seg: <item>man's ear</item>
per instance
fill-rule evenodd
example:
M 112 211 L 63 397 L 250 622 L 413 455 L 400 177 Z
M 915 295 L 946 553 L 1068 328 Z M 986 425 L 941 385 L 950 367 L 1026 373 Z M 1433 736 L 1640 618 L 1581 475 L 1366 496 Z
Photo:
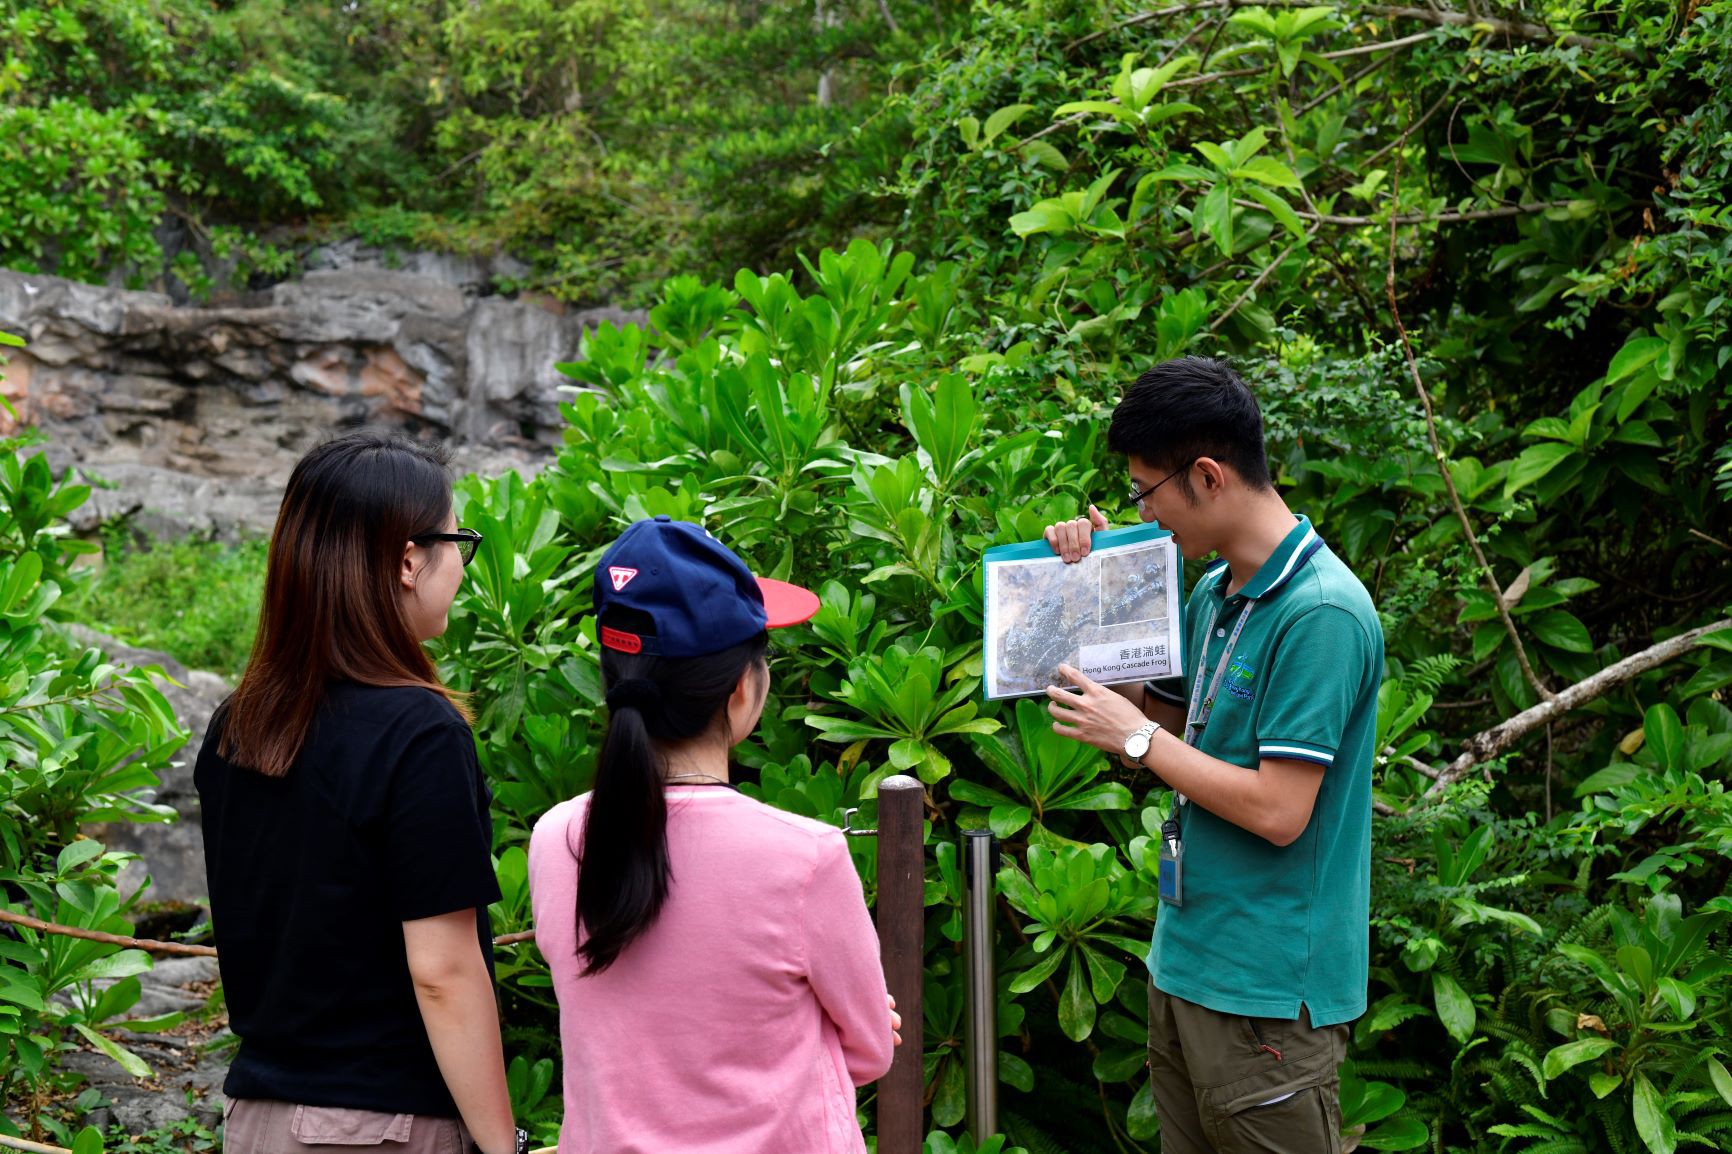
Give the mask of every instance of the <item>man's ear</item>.
M 1197 459 L 1195 466 L 1202 475 L 1202 488 L 1212 495 L 1217 495 L 1224 490 L 1229 474 L 1223 464 L 1214 458 L 1205 456 Z

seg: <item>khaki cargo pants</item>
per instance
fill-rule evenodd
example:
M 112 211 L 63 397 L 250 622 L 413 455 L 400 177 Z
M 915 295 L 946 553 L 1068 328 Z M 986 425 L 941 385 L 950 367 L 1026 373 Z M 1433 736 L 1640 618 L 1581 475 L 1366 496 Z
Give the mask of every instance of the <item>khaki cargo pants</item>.
M 384 1113 L 350 1108 L 310 1106 L 265 1099 L 230 1099 L 225 1106 L 223 1154 L 469 1154 L 471 1137 L 459 1119 L 421 1115 Z
M 1307 1010 L 1296 1021 L 1238 1016 L 1216 1012 L 1158 990 L 1149 983 L 1149 1064 L 1163 1154 L 1340 1154 L 1342 1148 L 1338 1069 L 1345 1057 L 1349 1026 L 1311 1027 Z

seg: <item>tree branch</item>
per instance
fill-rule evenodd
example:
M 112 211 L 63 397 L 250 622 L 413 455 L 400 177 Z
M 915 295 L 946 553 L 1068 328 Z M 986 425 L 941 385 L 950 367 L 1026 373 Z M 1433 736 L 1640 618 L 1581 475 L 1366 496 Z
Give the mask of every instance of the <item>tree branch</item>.
M 1553 696 L 1534 671 L 1510 613 L 1508 603 L 1485 554 L 1455 485 L 1448 457 L 1441 447 L 1432 402 L 1419 370 L 1413 348 L 1400 314 L 1396 290 L 1395 259 L 1398 216 L 1392 215 L 1390 222 L 1386 276 L 1386 294 L 1409 373 L 1422 403 L 1429 442 L 1453 510 L 1462 527 L 1485 580 L 1492 589 L 1498 613 L 1514 647 L 1514 651 L 1524 676 L 1545 701 Z M 1392 179 L 1391 202 L 1398 205 L 1401 168 L 1399 152 Z
M 14 924 L 45 933 L 160 953 L 180 956 L 217 957 L 216 948 L 208 946 L 144 939 L 61 925 L 0 909 L 0 922 Z
M 1614 43 L 1574 33 L 1562 33 L 1545 25 L 1480 16 L 1443 9 L 1374 5 L 1368 5 L 1359 10 L 1395 18 L 1412 19 L 1438 26 L 1482 28 L 1502 37 L 1544 43 L 1555 43 L 1591 50 L 1609 50 L 1632 58 L 1635 54 Z
M 1568 201 L 1549 201 L 1500 206 L 1494 208 L 1433 214 L 1421 213 L 1400 214 L 1393 218 L 1392 225 L 1462 222 L 1512 217 L 1542 212 L 1552 208 L 1566 206 Z M 1295 214 L 1302 219 L 1330 225 L 1350 227 L 1362 227 L 1382 223 L 1375 217 L 1323 214 L 1295 209 Z M 1241 207 L 1262 209 L 1257 202 L 1235 198 L 1234 203 Z
M 1546 43 L 1556 43 L 1592 50 L 1610 50 L 1633 58 L 1635 54 L 1613 43 L 1574 33 L 1563 33 L 1542 24 L 1485 17 L 1443 9 L 1379 5 L 1366 5 L 1360 11 L 1389 17 L 1411 19 L 1438 26 L 1474 27 L 1483 28 L 1507 38 Z M 1204 3 L 1181 4 L 1136 14 L 1109 27 L 1087 35 L 1065 45 L 1063 51 L 1067 54 L 1077 48 L 1122 30 L 1167 16 L 1207 9 L 1249 7 L 1305 7 L 1311 0 L 1210 0 Z
M 1208 325 L 1211 333 L 1218 331 L 1257 291 L 1264 283 L 1288 258 L 1303 242 L 1315 234 L 1320 225 L 1315 225 L 1303 240 L 1295 240 L 1261 271 L 1250 285 L 1234 302 L 1231 307 Z
M 1704 635 L 1732 628 L 1732 618 L 1726 618 L 1686 632 L 1631 655 L 1566 688 L 1550 698 L 1476 735 L 1467 742 L 1463 753 L 1439 774 L 1424 796 L 1427 801 L 1439 796 L 1448 786 L 1470 774 L 1477 765 L 1499 755 L 1523 736 L 1551 722 L 1564 713 L 1599 698 L 1629 681 L 1682 655 L 1695 647 Z
M 1431 38 L 1429 34 L 1421 34 L 1391 41 L 1381 42 L 1319 54 L 1322 59 L 1342 59 L 1382 51 L 1400 49 Z M 1252 67 L 1206 73 L 1169 82 L 1161 91 L 1198 86 L 1224 79 L 1261 75 L 1268 71 L 1268 67 Z M 1028 143 L 1062 129 L 1096 117 L 1098 113 L 1084 112 L 1058 121 L 1008 147 L 1006 151 L 1014 152 Z M 1116 104 L 1120 102 L 1117 97 L 1112 97 L 1105 102 Z M 1199 7 L 1220 7 L 1218 3 Z

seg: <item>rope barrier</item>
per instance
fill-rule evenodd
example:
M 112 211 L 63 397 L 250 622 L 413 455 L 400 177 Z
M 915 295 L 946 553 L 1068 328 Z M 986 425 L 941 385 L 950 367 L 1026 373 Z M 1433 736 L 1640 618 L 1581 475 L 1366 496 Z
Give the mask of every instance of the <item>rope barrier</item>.
M 44 933 L 94 941 L 176 956 L 205 957 L 218 957 L 218 951 L 215 947 L 132 937 L 62 925 L 0 909 L 0 922 L 18 925 Z M 492 941 L 495 947 L 534 941 L 534 929 L 496 936 Z M 0 1147 L 7 1144 L 4 1134 L 0 1136 Z

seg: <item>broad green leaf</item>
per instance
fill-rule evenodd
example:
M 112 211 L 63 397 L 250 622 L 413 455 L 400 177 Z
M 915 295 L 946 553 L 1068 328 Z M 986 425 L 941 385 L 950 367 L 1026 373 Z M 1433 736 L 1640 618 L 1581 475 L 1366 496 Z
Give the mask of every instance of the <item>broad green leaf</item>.
M 982 144 L 989 144 L 1034 107 L 1028 104 L 1013 104 L 999 109 L 990 115 L 985 122 L 982 134 Z
M 1014 977 L 1009 986 L 1011 993 L 1025 993 L 1038 987 L 1056 970 L 1058 966 L 1069 954 L 1069 950 L 1062 945 L 1058 948 L 1053 949 L 1043 958 L 1028 970 Z
M 1653 363 L 1668 347 L 1668 341 L 1657 337 L 1636 337 L 1626 342 L 1614 356 L 1608 368 L 1605 380 L 1606 388 L 1615 385 Z
M 1080 113 L 1096 113 L 1117 119 L 1135 116 L 1125 106 L 1108 101 L 1098 100 L 1085 100 L 1062 104 L 1054 110 L 1054 117 L 1068 116 Z
M 66 873 L 85 863 L 101 856 L 105 851 L 105 847 L 99 842 L 87 838 L 74 841 L 61 850 L 56 860 L 56 870 L 60 873 Z
M 1150 1079 L 1143 1078 L 1127 1110 L 1127 1129 L 1131 1138 L 1142 1141 L 1154 1138 L 1160 1129 Z
M 1589 1075 L 1588 1082 L 1590 1090 L 1597 1098 L 1602 1100 L 1623 1084 L 1623 1077 L 1618 1074 L 1609 1074 L 1600 1070 L 1596 1070 Z
M 1257 185 L 1251 185 L 1244 189 L 1246 195 L 1267 209 L 1275 219 L 1297 238 L 1303 239 L 1306 235 L 1304 223 L 1288 203 L 1277 194 Z
M 1362 1136 L 1359 1145 L 1362 1149 L 1401 1151 L 1417 1149 L 1427 1144 L 1430 1139 L 1430 1130 L 1424 1122 L 1411 1115 L 1392 1119 L 1373 1128 Z
M 1008 223 L 1017 236 L 1027 236 L 1042 232 L 1063 233 L 1075 231 L 1078 219 L 1059 200 L 1048 200 L 1037 203 L 1027 211 L 1013 215 Z
M 1693 1016 L 1696 1008 L 1696 993 L 1689 983 L 1665 975 L 1657 980 L 1657 991 L 1659 995 L 1673 1011 L 1678 1022 L 1685 1022 Z
M 1212 142 L 1202 141 L 1193 144 L 1193 148 L 1207 159 L 1214 167 L 1220 176 L 1227 176 L 1234 166 L 1232 157 L 1222 145 Z
M 1576 786 L 1573 795 L 1578 798 L 1594 793 L 1610 790 L 1630 783 L 1643 773 L 1641 767 L 1632 762 L 1619 762 L 1604 768 L 1592 774 Z
M 1233 177 L 1246 179 L 1274 187 L 1296 189 L 1301 187 L 1301 183 L 1291 169 L 1272 157 L 1256 157 L 1232 169 L 1230 173 Z
M 73 1023 L 75 1029 L 101 1052 L 116 1062 L 130 1075 L 135 1078 L 148 1079 L 153 1076 L 150 1067 L 138 1056 L 106 1036 L 81 1023 Z
M 1538 614 L 1528 619 L 1527 624 L 1541 641 L 1556 648 L 1575 653 L 1591 653 L 1593 649 L 1592 640 L 1584 624 L 1572 614 L 1560 609 Z
M 1676 1144 L 1674 1123 L 1666 1111 L 1663 1098 L 1644 1073 L 1636 1073 L 1632 1096 L 1632 1115 L 1637 1133 L 1652 1154 L 1674 1154 Z
M 1457 981 L 1447 974 L 1434 971 L 1432 977 L 1434 1001 L 1439 1019 L 1451 1036 L 1460 1043 L 1465 1043 L 1472 1035 L 1476 1020 L 1476 1010 L 1470 997 Z
M 1662 771 L 1682 767 L 1685 737 L 1682 723 L 1674 709 L 1668 704 L 1662 702 L 1651 707 L 1646 714 L 1643 728 L 1647 746 Z
M 1647 949 L 1639 945 L 1624 945 L 1617 949 L 1616 956 L 1619 967 L 1627 975 L 1645 992 L 1653 989 L 1654 979 L 1654 962 L 1652 956 Z
M 1617 1047 L 1617 1043 L 1607 1038 L 1593 1037 L 1569 1042 L 1553 1048 L 1546 1055 L 1542 1063 L 1542 1072 L 1548 1081 L 1554 1079 L 1575 1066 L 1598 1057 Z
M 1728 1105 L 1732 1105 L 1732 1075 L 1717 1057 L 1708 1057 L 1707 1066 L 1712 1084 L 1721 1097 Z
M 1060 998 L 1058 1018 L 1061 1029 L 1071 1040 L 1080 1042 L 1092 1034 L 1097 1004 L 1089 989 L 1083 960 L 1073 950 L 1067 979 Z
M 1033 140 L 1025 143 L 1020 150 L 1023 155 L 1031 158 L 1043 167 L 1062 172 L 1069 168 L 1069 162 L 1058 148 L 1044 140 Z
M 1213 187 L 1198 206 L 1193 218 L 1212 238 L 1223 255 L 1229 257 L 1234 255 L 1233 207 L 1230 185 L 1224 182 Z
M 1505 486 L 1504 494 L 1507 499 L 1545 476 L 1569 458 L 1577 454 L 1577 449 L 1566 443 L 1546 442 L 1530 446 L 1524 450 L 1512 465 Z
M 78 1133 L 74 1139 L 71 1148 L 73 1154 L 102 1154 L 104 1147 L 104 1141 L 100 1130 L 95 1126 L 85 1126 Z

